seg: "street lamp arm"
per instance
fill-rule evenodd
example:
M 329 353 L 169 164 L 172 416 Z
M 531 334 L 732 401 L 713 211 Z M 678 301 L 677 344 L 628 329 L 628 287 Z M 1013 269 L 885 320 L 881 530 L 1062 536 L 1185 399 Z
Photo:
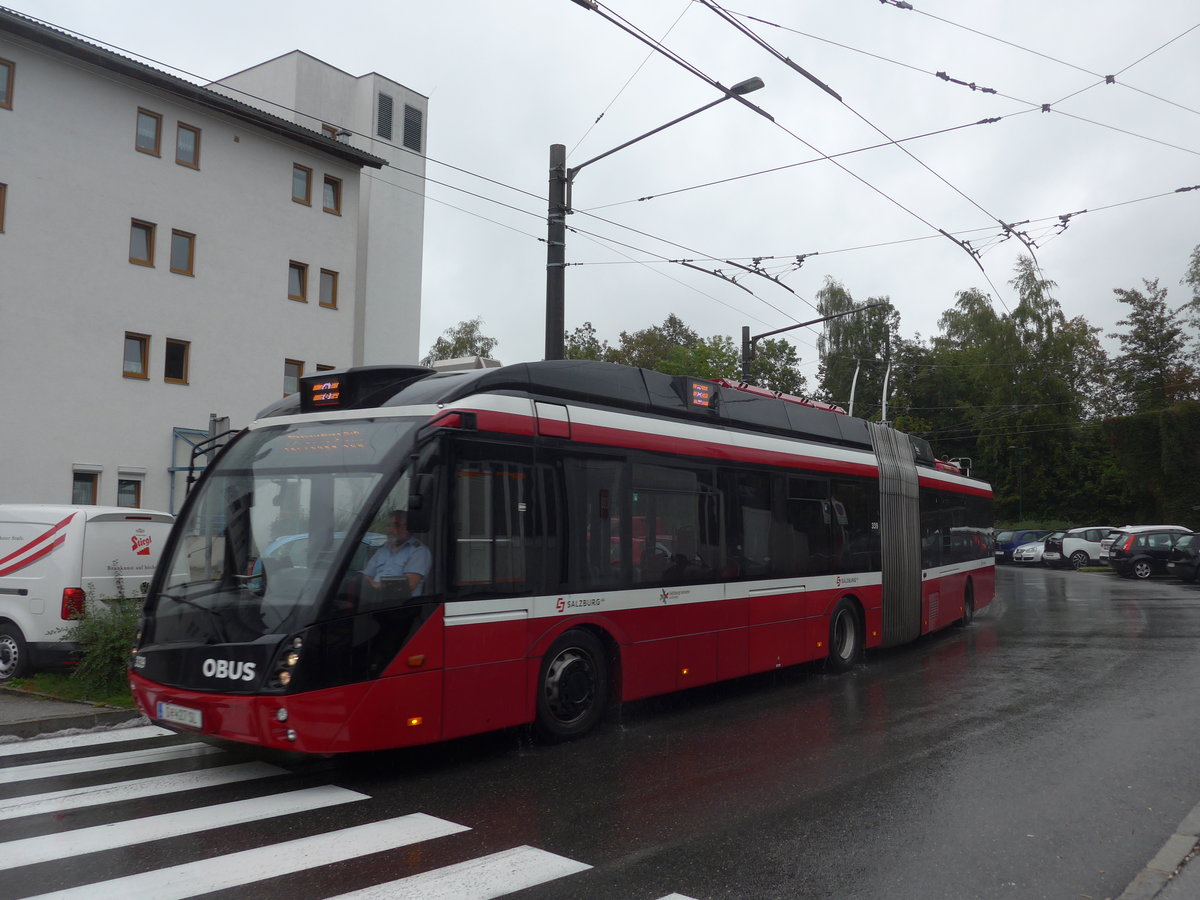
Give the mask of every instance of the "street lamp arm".
M 803 327 L 809 326 L 881 306 L 887 305 L 886 302 L 876 302 L 834 314 L 778 329 L 751 337 L 752 343 L 764 338 Z
M 742 95 L 762 88 L 765 84 L 756 76 L 727 89 L 719 85 L 726 93 L 721 97 L 670 121 L 584 162 L 567 169 L 567 181 L 572 181 L 577 173 L 585 167 L 692 117 L 732 98 L 740 99 Z M 761 112 L 755 105 L 749 104 L 754 109 Z

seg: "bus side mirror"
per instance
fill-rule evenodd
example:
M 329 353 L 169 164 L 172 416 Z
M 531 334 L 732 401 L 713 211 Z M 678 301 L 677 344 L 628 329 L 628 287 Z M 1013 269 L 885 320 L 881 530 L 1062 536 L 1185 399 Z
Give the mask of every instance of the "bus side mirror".
M 435 488 L 433 474 L 420 474 L 415 477 L 409 493 L 407 523 L 409 532 L 422 533 L 429 531 L 432 523 L 432 511 Z

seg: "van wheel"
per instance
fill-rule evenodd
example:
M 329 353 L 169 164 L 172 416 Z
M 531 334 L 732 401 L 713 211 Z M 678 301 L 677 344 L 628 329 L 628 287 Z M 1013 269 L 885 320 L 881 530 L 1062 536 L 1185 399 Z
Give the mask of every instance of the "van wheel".
M 11 623 L 0 624 L 0 684 L 22 676 L 28 671 L 28 657 L 26 643 L 20 629 Z
M 537 735 L 548 742 L 557 742 L 574 739 L 587 733 L 600 721 L 608 704 L 609 682 L 607 654 L 601 641 L 587 630 L 575 629 L 564 633 L 552 646 L 543 660 L 539 672 L 535 728 Z

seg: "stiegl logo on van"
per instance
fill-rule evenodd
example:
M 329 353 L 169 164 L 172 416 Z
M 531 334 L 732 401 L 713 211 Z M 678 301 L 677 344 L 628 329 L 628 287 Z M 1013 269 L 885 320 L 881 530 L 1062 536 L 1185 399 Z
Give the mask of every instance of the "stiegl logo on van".
M 218 678 L 251 681 L 255 676 L 256 663 L 207 658 L 203 661 L 202 666 L 203 675 L 208 678 Z
M 152 536 L 144 533 L 143 529 L 138 529 L 138 532 L 131 536 L 131 549 L 137 555 L 148 556 L 151 552 Z

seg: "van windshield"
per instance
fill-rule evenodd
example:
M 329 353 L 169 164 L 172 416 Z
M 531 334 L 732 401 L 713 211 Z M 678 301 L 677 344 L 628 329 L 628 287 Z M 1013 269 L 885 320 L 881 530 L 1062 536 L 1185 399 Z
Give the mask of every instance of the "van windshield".
M 333 613 L 330 585 L 347 569 L 360 569 L 385 536 L 375 526 L 380 504 L 406 494 L 409 475 L 403 466 L 420 418 L 389 419 L 330 423 L 288 423 L 242 432 L 204 475 L 175 529 L 170 556 L 164 559 L 147 607 L 147 643 L 249 643 L 268 634 L 287 634 Z

